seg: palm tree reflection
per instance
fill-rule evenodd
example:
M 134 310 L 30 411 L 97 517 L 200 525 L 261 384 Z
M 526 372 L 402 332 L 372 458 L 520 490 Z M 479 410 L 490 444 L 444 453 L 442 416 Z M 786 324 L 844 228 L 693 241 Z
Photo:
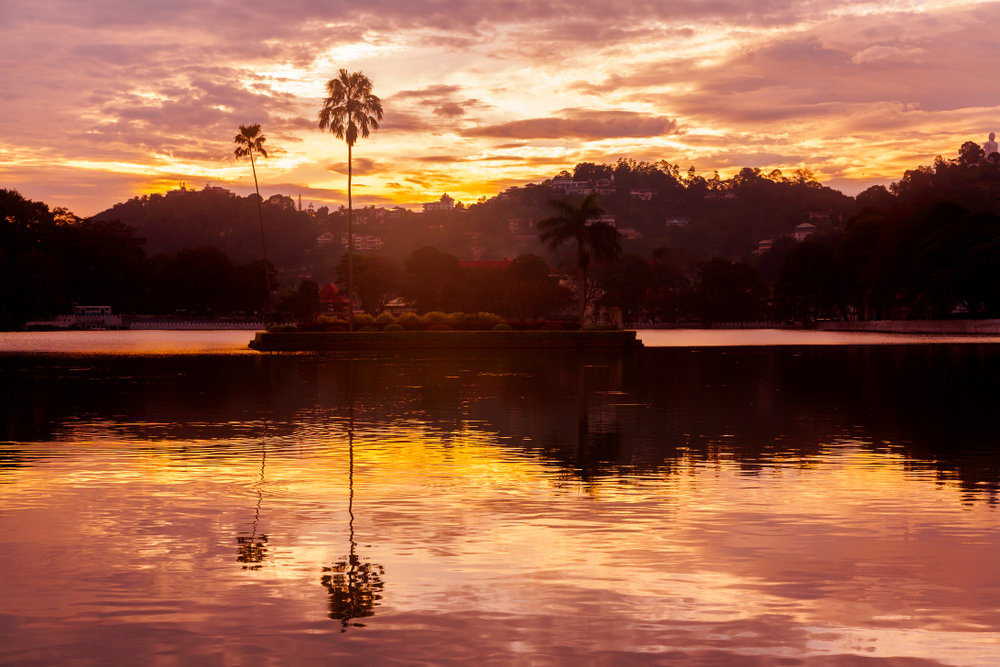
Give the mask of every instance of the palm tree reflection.
M 373 617 L 376 613 L 375 609 L 382 597 L 384 569 L 381 565 L 362 561 L 357 554 L 357 544 L 355 540 L 353 503 L 354 495 L 354 463 L 353 446 L 354 434 L 353 411 L 354 403 L 353 358 L 348 365 L 348 380 L 350 409 L 348 434 L 349 446 L 349 518 L 350 554 L 330 567 L 322 567 L 321 584 L 327 589 L 329 600 L 329 617 L 341 622 L 341 632 L 345 632 L 349 626 L 366 627 L 363 623 L 353 622 L 357 619 Z
M 257 492 L 258 498 L 255 510 L 255 516 L 252 526 L 251 536 L 237 536 L 238 549 L 237 554 L 237 561 L 244 564 L 242 570 L 261 570 L 261 564 L 267 555 L 267 543 L 268 539 L 266 534 L 256 535 L 260 516 L 266 457 L 266 440 L 262 438 L 261 447 L 261 460 L 260 481 L 257 486 Z

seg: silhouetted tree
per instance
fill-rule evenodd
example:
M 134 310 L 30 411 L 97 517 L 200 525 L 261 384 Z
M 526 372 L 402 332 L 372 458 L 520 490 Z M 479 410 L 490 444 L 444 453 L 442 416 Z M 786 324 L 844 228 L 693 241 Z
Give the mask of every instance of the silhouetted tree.
M 756 269 L 743 263 L 733 263 L 721 258 L 715 258 L 701 265 L 700 272 L 700 281 L 695 290 L 696 310 L 704 322 L 754 321 L 759 318 L 763 300 L 767 293 Z
M 404 261 L 406 280 L 403 290 L 403 296 L 414 305 L 418 313 L 422 314 L 431 311 L 449 309 L 456 290 L 457 284 L 462 273 L 458 260 L 452 255 L 441 252 L 433 246 L 426 246 L 412 252 Z
M 555 251 L 558 247 L 567 242 L 575 241 L 577 248 L 576 264 L 578 273 L 577 287 L 578 297 L 578 315 L 580 326 L 584 325 L 587 296 L 587 271 L 592 256 L 599 261 L 611 261 L 621 254 L 621 234 L 612 226 L 598 221 L 604 210 L 598 206 L 597 194 L 592 192 L 585 196 L 578 206 L 566 201 L 558 200 L 549 201 L 557 215 L 538 222 L 537 228 L 541 231 L 539 238 L 543 243 L 548 243 L 550 251 Z
M 234 136 L 234 141 L 237 145 L 234 154 L 236 158 L 249 156 L 251 160 L 252 171 L 254 178 L 261 232 L 263 257 L 265 267 L 267 264 L 267 257 L 263 218 L 261 204 L 262 200 L 259 190 L 259 186 L 255 169 L 254 152 L 266 158 L 267 153 L 263 145 L 267 140 L 261 133 L 260 123 L 247 126 L 240 125 L 238 134 Z M 265 279 L 268 283 L 269 301 L 271 291 L 269 282 L 270 277 L 265 270 Z
M 384 311 L 388 303 L 400 292 L 403 281 L 402 269 L 388 258 L 369 256 L 356 256 L 354 260 L 354 276 L 356 292 L 366 313 L 376 315 Z M 349 255 L 343 255 L 336 269 L 337 281 L 342 282 L 347 279 L 349 271 Z
M 338 138 L 346 141 L 348 150 L 348 330 L 353 332 L 353 250 L 354 246 L 353 229 L 352 185 L 352 150 L 359 137 L 367 138 L 371 131 L 378 131 L 383 112 L 380 99 L 372 93 L 372 81 L 361 72 L 350 73 L 345 69 L 340 69 L 337 77 L 328 81 L 326 87 L 328 95 L 319 114 L 319 126 L 321 130 L 329 130 Z

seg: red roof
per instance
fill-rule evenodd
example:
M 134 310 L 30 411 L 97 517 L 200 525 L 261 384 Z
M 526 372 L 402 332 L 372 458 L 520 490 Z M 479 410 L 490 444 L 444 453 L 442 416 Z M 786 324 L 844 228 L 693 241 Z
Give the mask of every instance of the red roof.
M 513 261 L 506 257 L 502 260 L 460 260 L 459 263 L 461 268 L 493 268 L 506 269 Z
M 320 290 L 319 298 L 321 303 L 347 303 L 348 299 L 340 294 L 340 290 L 335 284 L 329 283 Z

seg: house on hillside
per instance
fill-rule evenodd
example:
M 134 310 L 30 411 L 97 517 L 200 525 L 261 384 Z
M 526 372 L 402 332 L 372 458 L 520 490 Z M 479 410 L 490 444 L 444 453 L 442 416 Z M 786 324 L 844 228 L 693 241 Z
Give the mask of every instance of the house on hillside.
M 813 235 L 817 232 L 817 227 L 809 223 L 803 223 L 796 227 L 793 233 L 795 240 L 800 242 Z
M 658 193 L 653 190 L 631 190 L 630 193 L 631 198 L 640 200 L 645 201 L 651 201 Z
M 672 217 L 665 220 L 665 226 L 670 227 L 681 227 L 688 226 L 690 219 L 689 217 Z
M 433 211 L 449 211 L 454 209 L 455 205 L 455 200 L 446 193 L 444 193 L 437 202 L 430 202 L 422 204 L 424 212 Z

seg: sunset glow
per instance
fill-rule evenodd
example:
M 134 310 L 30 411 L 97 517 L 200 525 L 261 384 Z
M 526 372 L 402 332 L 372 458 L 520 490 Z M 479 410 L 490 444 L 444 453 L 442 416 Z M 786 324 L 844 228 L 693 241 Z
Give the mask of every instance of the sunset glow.
M 346 149 L 342 142 L 316 128 L 324 82 L 341 67 L 370 76 L 386 110 L 382 129 L 355 150 L 357 202 L 413 205 L 447 192 L 468 203 L 512 184 L 541 181 L 581 161 L 611 162 L 623 156 L 732 175 L 741 166 L 788 169 L 808 165 L 822 182 L 852 194 L 874 183 L 887 183 L 939 154 L 952 158 L 963 140 L 984 141 L 997 116 L 997 99 L 985 65 L 996 61 L 1000 7 L 993 2 L 814 2 L 807 0 L 644 3 L 593 3 L 358 2 L 324 3 L 308 0 L 250 8 L 232 1 L 162 3 L 13 1 L 0 19 L 0 110 L 0 181 L 26 195 L 88 216 L 137 194 L 211 182 L 247 195 L 251 189 L 249 170 L 232 159 L 232 137 L 240 124 L 260 123 L 274 153 L 259 169 L 264 194 L 300 195 L 318 205 L 346 203 Z

